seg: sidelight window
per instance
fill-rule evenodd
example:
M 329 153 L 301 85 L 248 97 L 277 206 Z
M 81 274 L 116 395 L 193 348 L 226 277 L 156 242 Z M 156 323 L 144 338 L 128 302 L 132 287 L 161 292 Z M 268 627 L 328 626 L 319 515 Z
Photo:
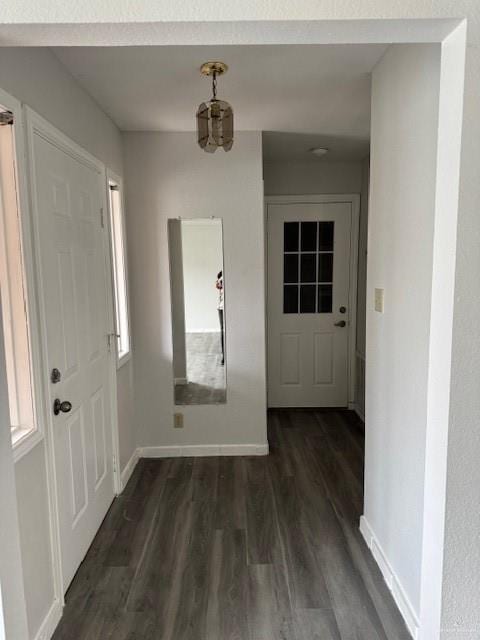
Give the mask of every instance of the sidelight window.
M 0 290 L 2 306 L 3 337 L 8 395 L 8 403 L 12 440 L 12 444 L 16 447 L 25 441 L 27 437 L 37 430 L 34 409 L 30 333 L 27 293 L 18 187 L 15 146 L 13 114 L 0 106 Z
M 117 358 L 119 366 L 129 358 L 131 349 L 130 344 L 130 336 L 127 277 L 125 233 L 125 224 L 122 203 L 122 196 L 119 181 L 109 180 L 109 199 L 111 244 L 114 290 L 115 315 L 117 339 Z

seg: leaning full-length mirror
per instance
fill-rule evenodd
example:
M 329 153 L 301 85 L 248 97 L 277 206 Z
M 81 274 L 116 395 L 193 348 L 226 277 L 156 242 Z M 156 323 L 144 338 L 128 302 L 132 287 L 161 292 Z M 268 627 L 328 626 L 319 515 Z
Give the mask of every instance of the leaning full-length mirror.
M 222 220 L 214 218 L 195 219 L 169 219 L 168 227 L 172 312 L 173 369 L 175 405 L 218 404 L 226 402 L 226 380 L 225 319 L 224 315 L 225 297 L 223 266 L 223 249 Z

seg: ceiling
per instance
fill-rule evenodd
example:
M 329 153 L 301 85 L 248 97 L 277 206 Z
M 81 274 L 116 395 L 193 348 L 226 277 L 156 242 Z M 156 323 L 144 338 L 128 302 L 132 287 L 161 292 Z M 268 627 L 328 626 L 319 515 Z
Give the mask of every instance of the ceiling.
M 368 137 L 341 136 L 337 135 L 280 132 L 265 131 L 263 135 L 263 157 L 265 162 L 326 163 L 352 161 L 360 161 L 368 155 L 370 146 Z M 311 149 L 320 147 L 328 150 L 327 155 L 317 156 L 311 153 Z
M 313 146 L 327 146 L 330 150 L 327 158 L 363 157 L 368 150 L 370 123 L 370 72 L 388 47 L 382 44 L 362 45 L 275 45 L 253 46 L 161 46 L 135 47 L 53 47 L 55 54 L 75 78 L 122 130 L 161 131 L 189 131 L 195 129 L 195 112 L 199 103 L 211 97 L 211 82 L 199 74 L 199 67 L 205 60 L 220 59 L 230 66 L 228 73 L 219 79 L 218 95 L 231 103 L 234 109 L 235 129 L 302 134 L 298 136 L 265 135 L 266 153 L 273 159 L 300 153 Z

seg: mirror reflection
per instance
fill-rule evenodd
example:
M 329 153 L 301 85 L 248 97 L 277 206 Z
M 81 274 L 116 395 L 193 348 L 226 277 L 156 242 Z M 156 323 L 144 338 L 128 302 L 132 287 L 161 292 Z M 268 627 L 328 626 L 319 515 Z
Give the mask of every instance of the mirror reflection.
M 168 230 L 172 311 L 173 369 L 175 401 L 176 405 L 217 404 L 226 403 L 226 369 L 224 305 L 225 295 L 223 265 L 223 245 L 222 220 L 214 218 L 169 219 Z

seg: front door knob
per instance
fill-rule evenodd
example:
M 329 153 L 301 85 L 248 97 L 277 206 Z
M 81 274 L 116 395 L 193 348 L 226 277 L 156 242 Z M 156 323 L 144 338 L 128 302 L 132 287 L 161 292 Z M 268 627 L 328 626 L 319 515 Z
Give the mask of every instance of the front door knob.
M 333 324 L 335 325 L 333 326 L 341 327 L 343 327 L 342 328 L 346 326 L 346 321 L 342 320 Z
M 60 401 L 58 398 L 54 400 L 54 404 L 53 409 L 54 415 L 58 415 L 60 412 L 67 413 L 71 411 L 72 407 L 72 406 L 71 402 L 67 401 Z

